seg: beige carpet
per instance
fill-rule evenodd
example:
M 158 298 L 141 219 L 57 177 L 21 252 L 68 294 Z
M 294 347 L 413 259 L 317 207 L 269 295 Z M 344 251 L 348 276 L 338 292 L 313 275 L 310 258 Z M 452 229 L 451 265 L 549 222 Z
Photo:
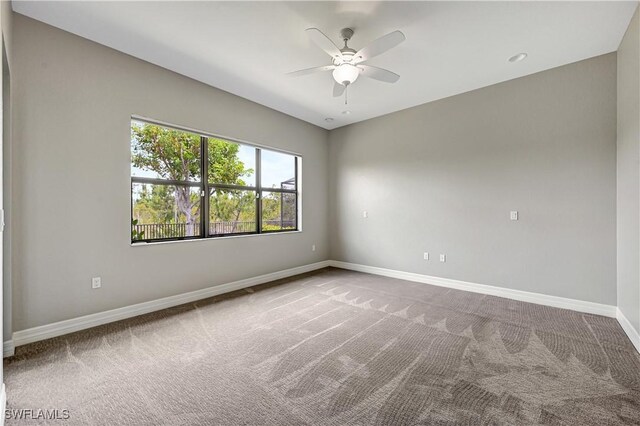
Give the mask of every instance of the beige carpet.
M 69 419 L 47 422 L 68 425 L 393 425 L 567 424 L 582 425 L 640 424 L 640 357 L 614 319 L 337 269 L 324 270 L 18 348 L 16 356 L 4 362 L 9 409 L 68 409 Z M 7 420 L 7 424 L 32 424 L 40 422 Z

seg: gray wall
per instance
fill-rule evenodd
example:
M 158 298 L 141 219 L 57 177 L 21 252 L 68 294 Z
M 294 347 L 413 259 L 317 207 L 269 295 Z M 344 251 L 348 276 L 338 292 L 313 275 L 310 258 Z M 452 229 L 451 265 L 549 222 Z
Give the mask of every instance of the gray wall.
M 617 61 L 618 82 L 617 103 L 617 185 L 618 197 L 617 201 L 618 307 L 636 330 L 640 333 L 640 162 L 640 37 L 639 10 L 635 14 L 618 50 Z
M 14 138 L 19 149 L 14 152 L 13 182 L 14 212 L 13 231 L 14 331 L 216 285 L 328 259 L 327 205 L 328 133 L 322 129 L 44 24 L 16 14 L 13 34 Z M 303 155 L 303 232 L 130 247 L 130 117 L 132 113 L 192 128 L 297 152 Z M 103 284 L 100 290 L 91 290 L 91 276 L 101 276 Z M 317 244 L 317 252 L 311 252 L 311 244 Z
M 602 303 L 616 304 L 616 54 L 606 55 L 525 77 L 328 132 L 290 117 L 30 19 L 15 14 L 13 39 L 14 142 L 12 181 L 14 222 L 12 247 L 14 331 L 331 258 L 346 261 Z M 302 153 L 303 157 L 303 233 L 129 247 L 129 118 L 132 113 L 176 124 Z M 90 277 L 100 275 L 104 288 L 91 291 Z M 520 211 L 520 221 L 509 221 L 509 210 Z M 447 253 L 447 263 L 438 262 L 439 253 Z M 422 260 L 423 251 L 431 252 L 431 261 Z
M 330 166 L 331 258 L 338 260 L 614 305 L 616 304 L 616 54 L 612 53 L 387 115 L 330 132 Z M 509 221 L 510 210 L 520 211 L 520 221 Z M 438 261 L 439 253 L 447 254 L 446 264 Z M 424 251 L 430 252 L 431 260 L 423 261 Z M 362 211 L 368 210 L 369 218 L 363 218 Z

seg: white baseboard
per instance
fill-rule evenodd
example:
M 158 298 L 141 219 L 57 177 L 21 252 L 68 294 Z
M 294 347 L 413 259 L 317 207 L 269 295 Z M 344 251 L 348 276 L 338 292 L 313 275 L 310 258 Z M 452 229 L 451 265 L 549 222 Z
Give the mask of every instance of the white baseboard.
M 571 310 L 617 318 L 637 348 L 640 348 L 640 338 L 631 325 L 615 306 L 499 287 L 413 273 L 345 262 L 328 260 L 246 279 L 211 287 L 204 289 L 120 308 L 14 332 L 13 339 L 3 343 L 3 356 L 13 355 L 14 347 L 78 331 L 116 321 L 203 299 L 248 287 L 320 269 L 329 266 L 439 286 L 495 296 Z
M 13 340 L 3 341 L 3 357 L 7 357 L 12 356 L 14 355 L 15 349 Z
M 376 267 L 332 260 L 328 262 L 330 266 L 378 275 L 450 288 L 495 296 L 571 310 L 616 318 L 616 306 L 602 304 L 536 293 L 462 281 L 419 274 Z
M 619 308 L 617 308 L 617 313 L 616 317 L 621 326 L 635 347 L 638 352 L 640 352 L 640 335 L 639 331 L 635 329 Z
M 268 282 L 316 270 L 329 266 L 328 260 L 241 280 L 164 298 L 98 313 L 70 319 L 32 328 L 14 332 L 12 342 L 15 347 L 42 340 L 129 318 L 195 301 Z

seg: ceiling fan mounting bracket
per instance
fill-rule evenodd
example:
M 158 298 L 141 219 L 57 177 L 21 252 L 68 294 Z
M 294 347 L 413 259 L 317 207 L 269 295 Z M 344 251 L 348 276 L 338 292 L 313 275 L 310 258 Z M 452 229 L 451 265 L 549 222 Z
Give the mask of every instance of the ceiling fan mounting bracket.
M 340 32 L 342 39 L 346 44 L 346 41 L 350 40 L 354 33 L 353 29 L 349 28 L 343 28 Z

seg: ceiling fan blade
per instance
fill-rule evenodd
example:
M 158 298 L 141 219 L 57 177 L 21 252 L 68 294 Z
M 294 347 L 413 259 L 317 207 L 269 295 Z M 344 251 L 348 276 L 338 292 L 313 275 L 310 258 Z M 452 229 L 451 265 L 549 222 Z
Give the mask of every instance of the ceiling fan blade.
M 387 70 L 380 68 L 368 65 L 361 64 L 356 67 L 361 68 L 361 75 L 374 79 L 385 82 L 390 83 L 394 83 L 398 81 L 400 77 L 399 75 Z
M 333 58 L 337 58 L 341 57 L 341 53 L 340 49 L 336 46 L 334 42 L 318 29 L 316 28 L 309 28 L 305 30 L 309 37 L 314 43 L 328 54 Z
M 366 61 L 387 51 L 401 43 L 407 38 L 405 36 L 401 31 L 397 30 L 377 39 L 368 45 L 355 53 L 352 63 L 356 64 L 362 62 Z
M 346 86 L 343 85 L 336 82 L 334 82 L 333 95 L 335 97 L 340 97 L 344 93 Z
M 332 70 L 336 68 L 335 67 L 334 65 L 325 65 L 327 66 L 322 66 L 309 68 L 291 72 L 287 73 L 287 75 L 293 77 L 297 77 L 315 73 Z

